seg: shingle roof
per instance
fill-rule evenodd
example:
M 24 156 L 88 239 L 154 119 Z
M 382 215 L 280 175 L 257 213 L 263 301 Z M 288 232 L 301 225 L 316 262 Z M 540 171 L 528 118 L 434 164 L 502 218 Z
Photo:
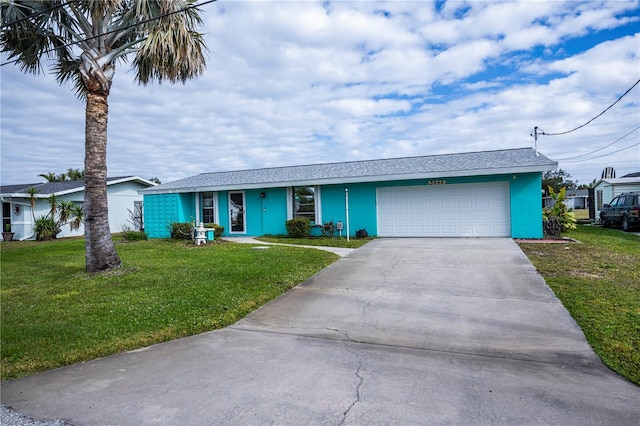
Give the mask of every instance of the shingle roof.
M 333 184 L 425 178 L 536 172 L 556 169 L 557 163 L 542 155 L 537 155 L 532 148 L 515 149 L 426 156 L 383 159 L 336 163 L 304 165 L 246 170 L 205 173 L 139 191 L 146 194 L 248 189 L 289 186 Z
M 35 187 L 37 191 L 38 197 L 48 196 L 54 193 L 66 192 L 76 190 L 82 190 L 84 187 L 84 180 L 77 180 L 75 181 L 51 182 L 26 184 L 4 185 L 0 187 L 0 194 L 4 195 L 15 194 L 27 194 L 28 188 Z M 107 178 L 107 182 L 126 179 L 140 179 L 134 176 L 127 176 L 125 177 L 113 177 Z

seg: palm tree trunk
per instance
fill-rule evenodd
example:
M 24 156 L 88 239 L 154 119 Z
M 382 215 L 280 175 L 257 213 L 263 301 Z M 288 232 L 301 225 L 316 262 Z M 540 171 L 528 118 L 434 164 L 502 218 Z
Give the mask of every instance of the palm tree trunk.
M 112 242 L 109 226 L 107 190 L 107 166 L 106 159 L 107 137 L 108 107 L 107 95 L 103 93 L 89 92 L 87 96 L 86 111 L 85 152 L 85 194 L 84 198 L 85 222 L 86 269 L 90 273 L 120 267 L 121 261 Z

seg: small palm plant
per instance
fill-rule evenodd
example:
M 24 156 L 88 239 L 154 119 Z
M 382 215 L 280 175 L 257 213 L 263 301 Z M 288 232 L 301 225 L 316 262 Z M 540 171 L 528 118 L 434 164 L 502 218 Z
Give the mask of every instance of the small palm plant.
M 550 196 L 554 201 L 554 205 L 551 207 L 543 207 L 543 220 L 546 220 L 551 217 L 558 217 L 562 227 L 562 232 L 571 229 L 576 229 L 576 218 L 571 208 L 567 208 L 565 203 L 566 189 L 565 187 L 561 188 L 559 192 L 556 193 L 550 185 L 548 188 Z
M 34 224 L 34 230 L 37 240 L 42 241 L 46 241 L 56 239 L 58 234 L 62 231 L 62 226 L 69 225 L 71 231 L 79 229 L 84 219 L 84 214 L 83 207 L 67 200 L 58 200 L 55 194 L 47 198 L 51 209 L 47 215 L 36 218 Z

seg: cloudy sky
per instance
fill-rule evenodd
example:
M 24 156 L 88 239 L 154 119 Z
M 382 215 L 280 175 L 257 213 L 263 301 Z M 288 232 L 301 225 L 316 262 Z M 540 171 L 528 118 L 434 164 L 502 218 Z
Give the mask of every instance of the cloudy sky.
M 138 85 L 126 63 L 118 66 L 110 98 L 108 161 L 109 176 L 137 175 L 167 182 L 204 172 L 303 164 L 530 147 L 535 143 L 530 135 L 535 125 L 547 133 L 561 133 L 582 125 L 606 109 L 640 79 L 640 1 L 529 1 L 519 2 L 465 1 L 362 2 L 346 1 L 220 1 L 201 6 L 209 58 L 205 75 L 184 85 Z M 1 66 L 1 184 L 39 182 L 38 173 L 83 167 L 84 107 L 69 87 L 58 86 L 51 75 L 23 75 L 15 65 Z M 580 183 L 590 183 L 607 165 L 615 168 L 618 176 L 640 170 L 640 83 L 609 110 L 588 125 L 564 135 L 538 137 L 539 152 L 555 160 Z

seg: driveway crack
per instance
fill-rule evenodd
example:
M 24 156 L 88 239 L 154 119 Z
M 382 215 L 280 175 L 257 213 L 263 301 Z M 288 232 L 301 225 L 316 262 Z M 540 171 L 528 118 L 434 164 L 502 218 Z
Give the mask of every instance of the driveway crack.
M 349 406 L 343 413 L 343 417 L 339 424 L 342 425 L 344 424 L 351 410 L 360 402 L 361 398 L 360 390 L 364 382 L 364 377 L 360 374 L 363 367 L 363 363 L 361 357 L 349 347 L 347 342 L 344 342 L 345 349 L 351 354 L 358 360 L 358 366 L 354 374 L 357 379 L 357 383 L 355 391 L 355 398 Z
M 365 326 L 367 325 L 367 310 L 372 303 L 376 301 L 382 297 L 383 293 L 381 290 L 378 295 L 375 297 L 369 300 L 362 308 L 362 325 Z

